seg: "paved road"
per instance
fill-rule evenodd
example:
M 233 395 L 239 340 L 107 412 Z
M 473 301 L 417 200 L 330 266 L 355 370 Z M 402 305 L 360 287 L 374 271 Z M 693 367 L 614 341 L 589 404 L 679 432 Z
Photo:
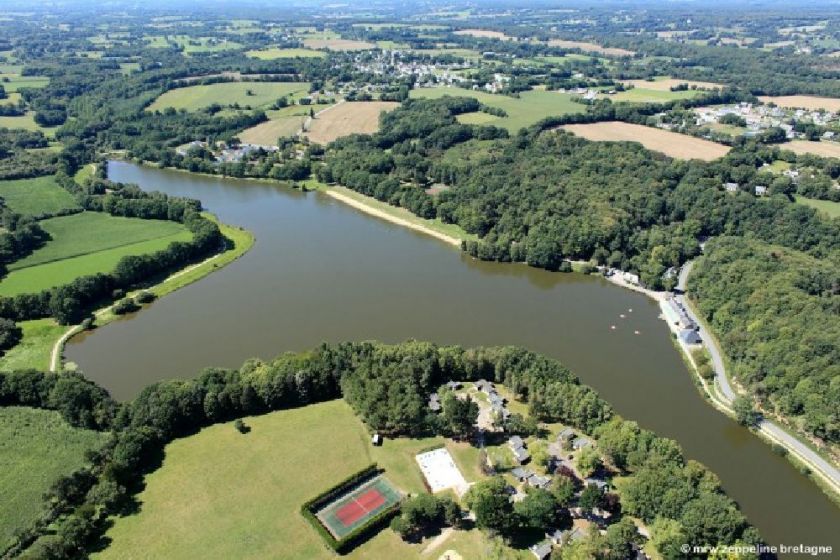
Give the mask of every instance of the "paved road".
M 795 437 L 770 420 L 762 419 L 756 427 L 763 433 L 784 446 L 795 454 L 814 471 L 818 471 L 830 480 L 836 492 L 840 492 L 840 470 Z M 693 260 L 684 265 L 680 272 L 677 287 L 681 293 L 674 296 L 678 302 L 682 303 L 689 317 L 699 325 L 699 333 L 709 352 L 715 375 L 716 382 L 723 400 L 731 407 L 737 394 L 733 389 L 726 374 L 724 363 L 721 352 L 714 340 L 709 334 L 703 321 L 693 313 L 690 307 L 686 304 L 684 295 L 688 277 L 694 264 Z

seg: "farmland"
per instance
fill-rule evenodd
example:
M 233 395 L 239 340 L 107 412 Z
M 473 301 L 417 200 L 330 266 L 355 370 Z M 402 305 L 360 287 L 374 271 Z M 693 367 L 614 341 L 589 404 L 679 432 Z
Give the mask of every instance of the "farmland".
M 53 177 L 38 177 L 40 178 L 0 181 L 0 196 L 5 202 L 6 207 L 17 213 L 32 216 L 39 216 L 47 214 L 54 214 L 63 210 L 80 208 L 72 195 L 57 184 Z
M 152 111 L 170 108 L 194 111 L 214 104 L 227 105 L 238 104 L 255 108 L 262 108 L 272 103 L 281 97 L 305 94 L 309 88 L 309 84 L 304 82 L 228 82 L 206 85 L 197 85 L 174 89 L 166 92 L 156 99 L 146 110 Z
M 123 256 L 145 254 L 163 249 L 174 241 L 188 241 L 192 236 L 182 224 L 165 221 L 115 217 L 99 213 L 85 212 L 76 215 L 54 218 L 42 221 L 40 226 L 53 237 L 46 245 L 24 258 L 9 265 L 10 272 L 0 283 L 0 295 L 11 295 L 38 291 L 67 283 L 80 276 L 111 271 Z
M 307 58 L 322 58 L 326 56 L 325 52 L 299 48 L 267 48 L 269 49 L 247 51 L 245 55 L 263 60 L 273 60 L 287 58 L 296 58 L 300 57 Z
M 515 38 L 509 37 L 505 33 L 497 31 L 477 29 L 464 29 L 455 32 L 455 35 L 466 35 L 479 38 L 484 38 L 506 40 L 511 40 Z
M 760 96 L 759 99 L 766 104 L 771 102 L 782 107 L 795 108 L 801 108 L 811 110 L 817 110 L 822 109 L 835 112 L 840 111 L 840 98 L 833 98 L 803 95 L 792 95 L 788 96 Z
M 555 39 L 547 41 L 549 45 L 562 48 L 573 49 L 577 49 L 586 52 L 591 52 L 602 55 L 611 56 L 632 56 L 636 53 L 628 50 L 617 48 L 606 48 L 591 42 L 585 42 Z
M 798 154 L 813 154 L 824 157 L 831 157 L 840 158 L 840 143 L 834 142 L 822 142 L 802 140 L 794 140 L 781 145 L 781 148 L 786 149 Z
M 666 89 L 651 88 L 639 86 L 627 90 L 618 92 L 614 94 L 605 96 L 612 100 L 617 102 L 660 103 L 674 100 L 689 99 L 702 95 L 702 91 L 696 90 L 691 90 L 673 91 Z M 641 82 L 645 84 L 648 82 Z
M 198 556 L 249 558 L 273 557 L 280 547 L 288 558 L 332 558 L 318 535 L 298 512 L 301 504 L 347 476 L 376 461 L 386 471 L 388 478 L 404 492 L 423 492 L 423 486 L 414 456 L 419 450 L 442 440 L 438 438 L 389 440 L 381 447 L 371 447 L 367 430 L 344 401 L 338 400 L 244 419 L 252 432 L 242 435 L 229 423 L 214 425 L 193 436 L 175 441 L 167 446 L 163 466 L 147 477 L 145 490 L 138 496 L 141 508 L 138 514 L 117 519 L 107 536 L 113 543 L 95 558 L 194 558 Z M 418 557 L 422 545 L 405 545 L 392 531 L 384 530 L 376 538 L 355 550 L 349 558 L 375 558 Z
M 308 38 L 303 41 L 305 47 L 312 49 L 324 49 L 336 51 L 348 51 L 374 49 L 377 45 L 364 41 L 352 40 L 337 38 Z
M 42 496 L 58 478 L 82 467 L 85 463 L 84 455 L 86 451 L 97 448 L 103 444 L 106 436 L 96 432 L 74 428 L 67 424 L 57 412 L 18 407 L 2 407 L 0 411 L 0 494 L 3 498 L 0 502 L 0 547 L 5 547 L 17 530 L 27 527 L 41 514 L 43 505 Z
M 24 115 L 20 116 L 0 116 L 0 128 L 23 129 L 32 131 L 41 130 L 47 137 L 51 137 L 53 133 L 53 128 L 42 127 L 35 122 L 34 117 L 34 112 L 28 112 Z
M 186 54 L 195 53 L 216 52 L 241 48 L 241 44 L 224 39 L 218 40 L 208 37 L 192 37 L 185 35 L 176 35 L 174 36 L 148 36 L 145 38 L 149 43 L 149 47 L 154 48 L 167 48 L 173 45 L 182 49 Z
M 399 105 L 393 102 L 374 102 L 347 102 L 336 105 L 322 112 L 312 121 L 305 135 L 312 141 L 322 144 L 326 144 L 338 138 L 355 133 L 372 133 L 378 130 L 380 112 L 392 110 Z
M 266 146 L 272 146 L 277 144 L 278 137 L 291 137 L 295 135 L 300 131 L 304 121 L 307 117 L 301 115 L 296 116 L 288 116 L 270 120 L 245 130 L 238 134 L 241 141 L 245 143 Z
M 561 128 L 592 141 L 623 141 L 638 142 L 650 150 L 660 152 L 672 157 L 682 159 L 697 159 L 709 161 L 722 157 L 729 151 L 729 147 L 709 141 L 659 129 L 616 121 L 586 124 L 566 125 Z
M 453 96 L 472 97 L 489 106 L 500 108 L 507 113 L 507 117 L 499 117 L 481 113 L 464 114 L 458 117 L 461 122 L 473 124 L 490 124 L 506 128 L 511 132 L 533 124 L 544 118 L 549 116 L 580 112 L 584 111 L 584 106 L 573 101 L 572 96 L 568 94 L 543 90 L 534 90 L 521 93 L 519 98 L 457 88 L 425 88 L 412 90 L 411 96 L 417 98 L 430 98 L 435 99 L 449 95 Z
M 722 84 L 690 80 L 684 80 L 666 77 L 658 77 L 652 80 L 627 80 L 623 82 L 626 85 L 631 85 L 637 88 L 641 88 L 649 90 L 664 91 L 670 91 L 672 87 L 678 86 L 682 84 L 686 84 L 690 87 L 695 87 L 699 89 L 719 89 L 724 87 Z

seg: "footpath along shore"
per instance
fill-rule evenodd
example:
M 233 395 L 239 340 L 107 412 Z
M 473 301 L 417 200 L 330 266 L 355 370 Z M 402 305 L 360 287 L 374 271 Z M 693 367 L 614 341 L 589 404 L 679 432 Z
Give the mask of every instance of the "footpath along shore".
M 709 398 L 711 404 L 725 414 L 734 417 L 733 403 L 738 394 L 730 382 L 726 371 L 722 354 L 703 319 L 694 312 L 685 293 L 686 282 L 694 263 L 692 260 L 681 268 L 678 284 L 679 293 L 674 296 L 687 310 L 691 318 L 697 323 L 704 347 L 708 349 L 715 374 L 715 382 L 709 383 L 700 376 L 689 347 L 677 338 L 678 345 L 699 380 L 702 390 Z M 758 434 L 766 440 L 784 447 L 797 461 L 807 466 L 822 482 L 821 486 L 832 494 L 835 500 L 840 500 L 840 470 L 834 465 L 799 439 L 777 424 L 767 419 L 762 419 L 755 428 Z M 352 197 L 330 186 L 318 189 L 327 195 L 365 213 L 434 237 L 459 248 L 463 242 L 461 238 L 440 231 L 431 226 L 424 225 L 421 218 L 408 219 L 376 207 L 377 201 L 356 193 Z M 656 301 L 664 311 L 664 307 L 671 296 L 669 292 L 651 290 L 630 282 L 620 272 L 604 278 L 615 285 L 641 293 Z M 677 334 L 673 325 L 668 324 L 671 331 Z M 581 261 L 573 261 L 573 264 L 588 264 Z

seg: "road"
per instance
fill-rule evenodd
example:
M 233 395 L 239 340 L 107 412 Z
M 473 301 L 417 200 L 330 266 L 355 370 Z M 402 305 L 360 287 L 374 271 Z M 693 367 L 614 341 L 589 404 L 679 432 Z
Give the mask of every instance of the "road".
M 840 470 L 809 447 L 777 424 L 767 419 L 762 419 L 756 427 L 761 432 L 774 441 L 783 446 L 833 487 L 835 492 L 840 494 Z M 684 265 L 680 272 L 677 285 L 679 293 L 675 295 L 675 299 L 684 306 L 687 314 L 699 327 L 699 333 L 710 356 L 715 375 L 716 384 L 722 401 L 730 408 L 738 394 L 732 387 L 726 373 L 723 357 L 714 337 L 710 335 L 704 321 L 693 313 L 692 309 L 685 300 L 687 280 L 695 261 L 691 261 Z

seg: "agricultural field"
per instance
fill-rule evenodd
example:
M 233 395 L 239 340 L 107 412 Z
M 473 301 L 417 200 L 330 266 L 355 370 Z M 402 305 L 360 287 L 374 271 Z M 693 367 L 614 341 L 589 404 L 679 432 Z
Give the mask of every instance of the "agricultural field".
M 459 116 L 459 121 L 472 124 L 490 124 L 506 128 L 511 132 L 533 124 L 548 116 L 559 115 L 570 113 L 583 112 L 585 106 L 575 102 L 570 94 L 541 90 L 534 90 L 522 92 L 519 98 L 457 88 L 423 88 L 411 90 L 411 97 L 436 99 L 448 95 L 452 96 L 473 97 L 486 105 L 501 108 L 507 112 L 507 117 L 499 117 L 482 113 L 467 114 Z
M 797 195 L 795 198 L 796 202 L 814 208 L 825 215 L 831 218 L 840 218 L 840 202 L 829 201 L 825 200 L 813 199 Z
M 146 110 L 150 111 L 163 110 L 167 108 L 183 109 L 194 111 L 217 103 L 221 105 L 231 105 L 236 103 L 254 108 L 262 108 L 274 102 L 281 97 L 288 96 L 292 97 L 304 95 L 309 91 L 309 83 L 303 82 L 227 82 L 205 85 L 197 85 L 174 89 L 166 92 L 157 98 Z
M 50 367 L 51 351 L 56 341 L 67 331 L 68 327 L 60 325 L 52 318 L 46 318 L 19 322 L 23 336 L 21 342 L 14 347 L 6 351 L 0 358 L 0 371 L 10 371 L 33 368 L 42 371 L 48 371 Z
M 800 140 L 792 140 L 792 141 L 779 145 L 780 148 L 788 150 L 798 154 L 813 154 L 824 157 L 829 157 L 840 158 L 840 143 L 836 142 L 824 142 Z
M 310 123 L 306 135 L 311 141 L 324 145 L 338 138 L 355 133 L 372 133 L 377 131 L 379 127 L 379 116 L 383 111 L 387 112 L 395 108 L 400 104 L 393 102 L 372 101 L 370 102 L 346 102 L 335 105 L 318 114 Z
M 424 488 L 414 455 L 422 449 L 444 441 L 440 438 L 386 440 L 382 447 L 372 447 L 367 429 L 342 399 L 244 419 L 251 431 L 243 436 L 229 423 L 215 425 L 167 445 L 162 467 L 145 478 L 146 488 L 137 496 L 141 506 L 138 514 L 116 519 L 107 536 L 112 544 L 94 558 L 102 559 L 134 557 L 184 559 L 206 556 L 225 558 L 265 558 L 274 556 L 280 547 L 288 558 L 328 559 L 334 557 L 299 511 L 300 506 L 334 484 L 374 462 L 384 469 L 389 480 L 403 492 L 424 492 Z M 347 556 L 351 558 L 419 558 L 423 545 L 407 545 L 387 528 Z M 464 533 L 467 542 L 476 536 Z
M 210 37 L 192 37 L 187 35 L 163 36 L 156 35 L 144 37 L 149 43 L 149 48 L 167 48 L 173 45 L 173 44 L 183 48 L 184 53 L 189 54 L 193 53 L 216 52 L 241 48 L 244 46 L 239 43 L 225 39 L 218 40 Z
M 34 119 L 34 112 L 31 111 L 22 116 L 0 116 L 0 128 L 21 129 L 32 131 L 40 130 L 48 137 L 53 137 L 55 128 L 53 127 L 43 127 L 37 124 Z
M 517 38 L 508 36 L 502 32 L 490 30 L 474 29 L 462 29 L 464 30 L 459 30 L 454 33 L 456 35 L 465 35 L 480 38 L 484 38 L 506 40 L 514 40 Z
M 237 136 L 244 143 L 265 146 L 276 146 L 279 138 L 284 137 L 292 137 L 301 131 L 303 124 L 307 117 L 302 115 L 294 116 L 281 117 L 264 122 L 240 132 Z
M 376 48 L 376 45 L 365 41 L 352 40 L 339 38 L 308 38 L 303 41 L 304 46 L 310 49 L 324 49 L 336 51 L 345 51 L 366 50 Z
M 5 201 L 5 206 L 17 213 L 32 216 L 40 216 L 48 214 L 54 214 L 64 210 L 80 208 L 73 195 L 58 185 L 53 176 L 47 176 L 32 179 L 10 180 L 0 181 L 0 197 Z
M 301 48 L 269 48 L 267 49 L 246 51 L 245 54 L 250 57 L 257 58 L 263 60 L 272 60 L 288 58 L 323 58 L 327 54 L 322 51 L 317 51 Z
M 602 97 L 610 99 L 615 102 L 658 103 L 683 99 L 690 99 L 702 95 L 703 91 L 697 90 L 671 91 L 668 89 L 657 89 L 642 87 L 636 87 L 610 95 L 602 95 Z
M 810 110 L 817 110 L 822 109 L 834 112 L 840 112 L 840 98 L 833 98 L 803 95 L 792 95 L 788 96 L 759 96 L 760 100 L 765 103 L 774 103 L 779 106 L 789 108 L 800 108 Z
M 17 531 L 30 525 L 41 514 L 43 506 L 42 497 L 59 477 L 69 474 L 85 465 L 85 453 L 103 445 L 107 436 L 98 432 L 73 428 L 56 412 L 20 407 L 0 407 L 0 494 L 3 498 L 0 502 L 0 548 L 4 548 Z
M 0 83 L 8 93 L 18 92 L 22 88 L 44 88 L 49 82 L 49 77 L 39 76 L 24 76 L 14 73 L 0 73 Z
M 631 85 L 637 88 L 660 91 L 669 92 L 671 88 L 684 84 L 688 84 L 689 88 L 693 86 L 699 89 L 722 89 L 724 86 L 718 83 L 689 80 L 684 80 L 667 77 L 658 77 L 652 80 L 627 80 L 623 82 L 626 85 Z
M 635 52 L 618 48 L 606 48 L 591 42 L 572 41 L 556 39 L 548 40 L 548 45 L 561 48 L 574 49 L 578 49 L 585 52 L 591 52 L 602 55 L 609 56 L 633 56 Z
M 25 258 L 10 264 L 9 273 L 0 283 L 0 295 L 7 296 L 23 293 L 36 292 L 67 283 L 80 276 L 111 271 L 123 256 L 148 254 L 165 248 L 174 241 L 188 241 L 192 235 L 182 224 L 166 221 L 116 217 L 102 213 L 85 212 L 75 215 L 53 218 L 40 222 L 42 227 L 53 239 Z
M 610 121 L 587 124 L 566 125 L 561 128 L 592 141 L 625 141 L 641 143 L 647 149 L 663 153 L 671 157 L 682 159 L 698 159 L 706 161 L 711 161 L 722 157 L 728 153 L 731 148 L 720 144 L 686 135 L 641 125 L 625 123 L 620 121 Z

